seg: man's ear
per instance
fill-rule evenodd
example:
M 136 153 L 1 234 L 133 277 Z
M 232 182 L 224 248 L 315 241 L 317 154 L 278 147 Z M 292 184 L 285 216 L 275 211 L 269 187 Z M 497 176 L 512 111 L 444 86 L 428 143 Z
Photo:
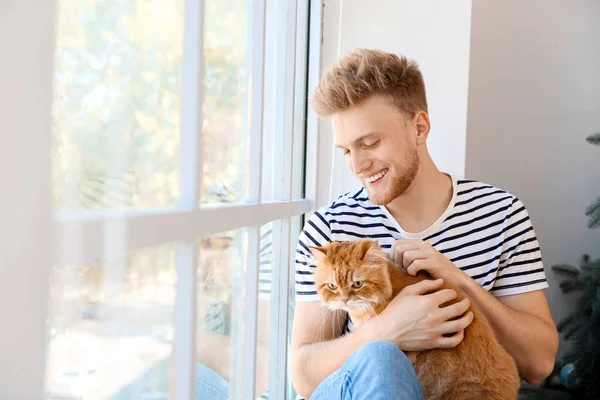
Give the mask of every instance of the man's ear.
M 318 262 L 322 262 L 327 256 L 327 252 L 325 248 L 324 247 L 320 247 L 308 246 L 317 261 Z
M 414 119 L 414 123 L 417 131 L 416 140 L 417 145 L 425 143 L 427 138 L 430 131 L 430 121 L 428 115 L 424 111 L 420 111 L 416 113 Z

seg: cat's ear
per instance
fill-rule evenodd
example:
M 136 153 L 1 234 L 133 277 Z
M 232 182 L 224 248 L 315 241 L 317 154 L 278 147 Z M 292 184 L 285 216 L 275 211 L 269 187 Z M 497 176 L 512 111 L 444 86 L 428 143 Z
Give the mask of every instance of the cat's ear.
M 317 262 L 321 262 L 327 257 L 327 253 L 325 248 L 324 247 L 320 247 L 308 246 L 317 261 Z
M 386 253 L 382 250 L 377 241 L 368 239 L 370 240 L 365 240 L 363 244 L 362 243 L 364 253 L 363 257 L 363 261 L 368 264 L 373 264 L 373 266 L 379 266 L 381 261 L 387 258 Z
M 364 239 L 360 241 L 360 247 L 363 259 L 372 251 L 380 248 L 377 241 L 376 240 L 368 239 Z

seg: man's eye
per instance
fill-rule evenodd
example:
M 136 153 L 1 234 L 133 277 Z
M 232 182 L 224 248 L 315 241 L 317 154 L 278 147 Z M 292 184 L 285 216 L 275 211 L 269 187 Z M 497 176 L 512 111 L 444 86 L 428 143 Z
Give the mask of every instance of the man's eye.
M 327 283 L 327 288 L 332 291 L 337 290 L 337 286 L 336 285 L 331 283 Z
M 378 140 L 373 143 L 368 145 L 365 144 L 364 148 L 373 148 L 379 144 L 380 142 L 380 140 Z

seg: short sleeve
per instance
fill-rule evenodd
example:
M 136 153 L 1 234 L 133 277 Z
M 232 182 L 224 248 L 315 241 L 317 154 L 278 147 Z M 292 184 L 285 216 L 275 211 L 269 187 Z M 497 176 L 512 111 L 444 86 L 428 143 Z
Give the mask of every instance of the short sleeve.
M 499 268 L 495 278 L 494 284 L 491 290 L 493 295 L 498 296 L 515 295 L 543 289 L 550 287 L 547 282 L 538 241 L 529 215 L 524 205 L 520 200 L 515 198 L 507 216 L 503 248 Z
M 312 253 L 308 246 L 320 247 L 331 241 L 331 233 L 330 226 L 323 211 L 319 210 L 314 213 L 308 220 L 300 234 L 295 256 L 295 278 L 296 302 L 310 302 L 321 301 L 315 286 L 314 274 L 316 268 Z

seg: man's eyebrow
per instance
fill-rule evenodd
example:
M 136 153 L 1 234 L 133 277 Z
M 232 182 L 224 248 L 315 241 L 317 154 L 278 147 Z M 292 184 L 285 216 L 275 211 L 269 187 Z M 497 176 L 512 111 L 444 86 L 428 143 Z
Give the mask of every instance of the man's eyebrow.
M 378 132 L 369 132 L 362 135 L 353 141 L 355 144 L 360 142 L 365 139 L 371 136 L 378 134 Z M 344 148 L 344 147 L 338 144 L 336 144 L 335 147 L 338 148 Z

